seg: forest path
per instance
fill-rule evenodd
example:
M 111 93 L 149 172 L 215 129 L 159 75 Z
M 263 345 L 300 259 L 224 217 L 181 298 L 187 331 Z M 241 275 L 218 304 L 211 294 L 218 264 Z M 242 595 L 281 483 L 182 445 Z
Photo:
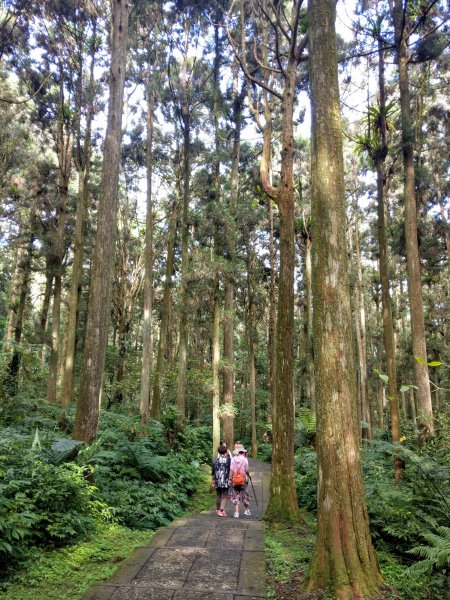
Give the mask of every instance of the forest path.
M 265 597 L 265 572 L 264 535 L 262 517 L 267 507 L 269 497 L 270 465 L 249 458 L 251 472 L 258 506 L 255 502 L 253 491 L 249 485 L 252 516 L 243 516 L 242 511 L 239 519 L 233 518 L 233 508 L 231 502 L 227 501 L 227 511 L 230 516 L 226 518 L 218 517 L 213 510 L 174 520 L 170 526 L 160 529 L 152 539 L 148 546 L 137 548 L 123 563 L 117 572 L 109 580 L 95 586 L 84 595 L 82 600 L 259 600 Z

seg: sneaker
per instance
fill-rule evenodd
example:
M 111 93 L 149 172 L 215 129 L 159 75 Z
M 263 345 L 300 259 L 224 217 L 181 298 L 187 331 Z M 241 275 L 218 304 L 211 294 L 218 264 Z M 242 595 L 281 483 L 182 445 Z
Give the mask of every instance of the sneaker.
M 234 513 L 234 518 L 239 518 L 239 513 L 237 512 Z
M 222 509 L 218 511 L 218 515 L 222 517 L 227 517 L 227 514 L 224 509 L 223 511 Z
M 244 512 L 244 515 L 249 516 L 251 516 L 251 511 L 248 509 L 247 508 Z
M 223 516 L 221 515 L 221 511 L 220 509 L 216 509 L 216 514 L 219 516 Z

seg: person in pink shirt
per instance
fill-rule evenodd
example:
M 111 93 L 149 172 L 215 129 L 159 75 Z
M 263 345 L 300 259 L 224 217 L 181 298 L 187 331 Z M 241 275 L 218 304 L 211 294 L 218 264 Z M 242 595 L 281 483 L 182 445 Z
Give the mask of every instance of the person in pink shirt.
M 235 508 L 234 517 L 239 519 L 239 507 L 241 502 L 244 506 L 244 515 L 248 516 L 252 515 L 249 509 L 249 497 L 246 490 L 247 484 L 247 479 L 250 475 L 249 470 L 248 460 L 246 457 L 246 451 L 243 445 L 237 445 L 235 450 L 236 454 L 231 461 L 230 470 L 230 479 L 232 483 L 231 492 L 231 498 Z

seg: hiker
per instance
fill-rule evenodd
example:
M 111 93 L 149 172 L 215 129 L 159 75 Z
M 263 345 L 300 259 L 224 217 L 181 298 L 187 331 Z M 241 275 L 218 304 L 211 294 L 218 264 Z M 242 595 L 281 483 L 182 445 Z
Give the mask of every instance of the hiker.
M 218 448 L 218 454 L 212 465 L 212 473 L 211 486 L 216 489 L 216 514 L 221 517 L 226 517 L 227 515 L 225 509 L 228 492 L 231 458 L 226 444 L 222 442 Z
M 233 456 L 238 456 L 238 452 L 237 450 L 238 446 L 242 446 L 242 442 L 238 441 L 236 441 L 233 446 Z
M 252 515 L 249 508 L 250 500 L 246 489 L 247 487 L 247 478 L 250 477 L 248 461 L 246 457 L 246 451 L 243 445 L 240 444 L 236 446 L 235 452 L 238 454 L 232 458 L 230 469 L 230 479 L 232 482 L 231 497 L 232 501 L 235 506 L 234 518 L 239 518 L 239 507 L 241 502 L 244 506 L 244 515 L 248 516 Z

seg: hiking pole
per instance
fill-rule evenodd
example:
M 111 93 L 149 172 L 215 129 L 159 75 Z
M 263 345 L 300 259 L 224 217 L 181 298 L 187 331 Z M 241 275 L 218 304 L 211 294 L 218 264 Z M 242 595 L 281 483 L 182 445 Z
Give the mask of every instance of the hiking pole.
M 256 506 L 258 506 L 258 503 L 254 487 L 252 479 L 249 473 L 249 477 L 251 484 L 255 500 Z

